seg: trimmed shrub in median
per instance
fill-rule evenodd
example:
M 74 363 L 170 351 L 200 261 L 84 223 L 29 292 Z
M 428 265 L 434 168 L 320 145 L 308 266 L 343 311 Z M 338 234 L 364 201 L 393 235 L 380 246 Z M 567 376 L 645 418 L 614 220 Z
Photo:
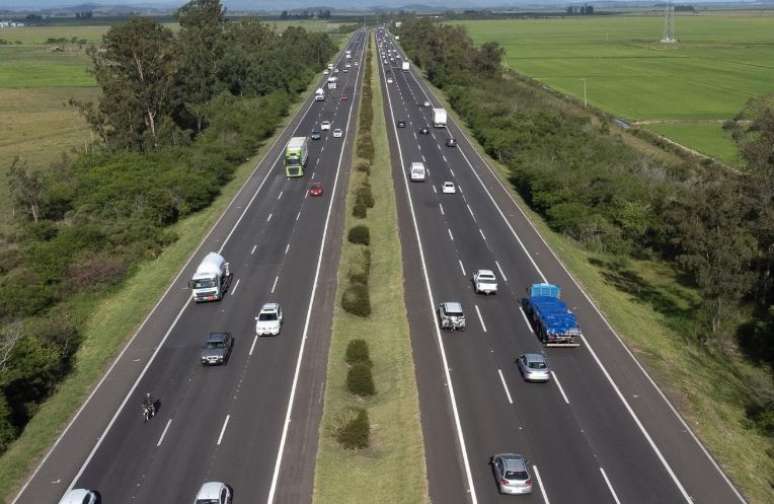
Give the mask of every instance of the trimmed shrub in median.
M 368 132 L 364 131 L 360 131 L 360 136 L 357 143 L 357 155 L 362 158 L 373 161 L 375 155 L 373 141 L 370 134 L 370 129 Z
M 371 396 L 376 393 L 375 386 L 372 374 L 370 362 L 368 363 L 355 363 L 349 368 L 347 376 L 347 389 L 353 394 L 362 397 Z
M 365 285 L 358 283 L 354 283 L 345 290 L 342 299 L 342 308 L 349 313 L 362 317 L 368 317 L 371 313 L 370 297 L 367 285 Z
M 347 449 L 361 449 L 369 447 L 370 435 L 370 423 L 367 410 L 363 409 L 359 409 L 356 414 L 347 422 L 337 430 L 336 435 L 337 440 L 341 446 Z
M 349 277 L 350 283 L 358 283 L 364 285 L 368 285 L 368 281 L 370 272 L 371 259 L 370 250 L 367 248 L 361 248 L 362 253 L 359 259 L 355 258 L 350 262 Z
M 367 217 L 367 211 L 368 207 L 364 204 L 360 203 L 356 203 L 353 205 L 352 214 L 353 216 L 360 219 L 363 219 Z
M 370 358 L 370 353 L 367 341 L 363 339 L 354 339 L 349 341 L 346 349 L 345 362 L 350 365 L 359 364 L 370 366 L 372 365 Z
M 356 170 L 365 174 L 368 175 L 370 174 L 370 164 L 369 162 L 365 160 L 361 160 L 356 166 Z
M 368 246 L 370 243 L 370 234 L 369 227 L 365 225 L 356 225 L 350 229 L 348 236 L 348 241 L 354 244 L 360 244 Z
M 355 204 L 362 204 L 369 208 L 374 208 L 375 202 L 371 188 L 370 184 L 368 182 L 364 182 L 355 192 Z

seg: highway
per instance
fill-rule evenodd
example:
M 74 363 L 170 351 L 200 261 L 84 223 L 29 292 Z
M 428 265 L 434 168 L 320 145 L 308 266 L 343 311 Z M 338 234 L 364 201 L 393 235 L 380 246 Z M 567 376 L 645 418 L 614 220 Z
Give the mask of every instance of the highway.
M 401 59 L 379 63 L 391 149 L 406 281 L 406 293 L 417 374 L 431 501 L 444 503 L 489 502 L 582 503 L 744 503 L 743 499 L 671 404 L 554 255 L 506 189 L 450 117 L 447 128 L 432 128 L 432 108 L 423 106 L 424 101 L 440 106 L 412 64 L 410 71 L 401 71 Z M 562 286 L 562 296 L 577 315 L 584 333 L 580 348 L 542 348 L 521 309 L 520 302 L 530 284 L 545 281 Z M 492 454 L 515 451 L 528 457 L 533 483 L 533 494 L 519 498 L 499 495 L 489 461 Z M 544 351 L 553 372 L 549 384 L 524 383 L 513 361 L 517 354 Z M 445 301 L 461 301 L 467 318 L 466 332 L 443 333 L 436 324 L 435 307 Z M 474 294 L 470 276 L 479 268 L 491 269 L 498 275 L 500 291 L 489 298 Z M 430 174 L 425 182 L 409 182 L 408 167 L 417 160 L 425 163 Z M 381 32 L 378 38 L 384 49 L 398 48 L 393 38 Z M 441 183 L 453 180 L 457 194 L 442 194 Z M 459 141 L 458 147 L 446 147 L 445 142 L 450 134 Z M 406 121 L 406 128 L 398 128 L 398 121 Z M 431 134 L 418 133 L 426 125 Z
M 203 481 L 223 481 L 233 488 L 236 502 L 302 502 L 311 500 L 331 320 L 349 164 L 366 33 L 360 29 L 348 42 L 354 64 L 348 73 L 338 72 L 338 89 L 329 93 L 324 103 L 306 100 L 297 116 L 255 171 L 138 331 L 19 494 L 14 503 L 56 503 L 68 487 L 99 490 L 105 503 L 191 502 Z M 186 285 L 201 258 L 210 250 L 221 251 L 235 277 L 221 302 L 194 304 Z M 303 179 L 288 179 L 284 172 L 282 153 L 289 136 L 307 136 L 326 119 L 345 132 L 344 138 L 333 138 L 332 131 L 322 131 L 322 140 L 310 141 L 310 152 Z M 228 365 L 208 368 L 199 365 L 199 351 L 209 331 L 229 331 L 235 336 L 235 347 Z M 256 338 L 254 318 L 264 302 L 280 302 L 285 316 L 280 336 Z M 146 391 L 161 401 L 157 416 L 144 424 L 140 404 Z M 321 181 L 326 193 L 317 199 L 306 196 L 311 181 Z M 343 50 L 336 65 L 344 70 Z

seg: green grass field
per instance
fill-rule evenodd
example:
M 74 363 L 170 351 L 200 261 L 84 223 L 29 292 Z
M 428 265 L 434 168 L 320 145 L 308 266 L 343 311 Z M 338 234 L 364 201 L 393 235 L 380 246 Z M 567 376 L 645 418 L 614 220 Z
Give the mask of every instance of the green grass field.
M 748 98 L 774 92 L 774 12 L 679 15 L 675 21 L 678 44 L 662 44 L 663 17 L 657 15 L 603 16 L 525 20 L 463 21 L 475 42 L 498 41 L 506 50 L 506 64 L 516 70 L 544 82 L 554 88 L 583 100 L 585 81 L 588 103 L 632 121 L 649 121 L 645 127 L 674 136 L 674 140 L 707 154 L 733 163 L 737 156 L 721 128 L 721 121 L 731 117 L 742 108 Z

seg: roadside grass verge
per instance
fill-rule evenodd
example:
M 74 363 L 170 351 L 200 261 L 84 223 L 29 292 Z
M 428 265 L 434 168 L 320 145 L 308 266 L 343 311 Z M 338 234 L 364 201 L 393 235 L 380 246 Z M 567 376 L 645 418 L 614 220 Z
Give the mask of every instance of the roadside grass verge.
M 774 395 L 769 369 L 752 365 L 737 353 L 727 356 L 696 344 L 694 313 L 699 294 L 681 283 L 679 271 L 666 262 L 630 260 L 622 266 L 613 257 L 588 251 L 572 239 L 552 231 L 539 215 L 532 211 L 509 182 L 510 171 L 485 153 L 465 124 L 452 108 L 441 91 L 424 80 L 455 121 L 471 140 L 473 146 L 494 170 L 521 208 L 565 266 L 594 301 L 627 345 L 638 358 L 704 444 L 751 503 L 769 503 L 774 485 L 774 440 L 762 435 L 749 427 L 745 412 L 753 390 L 767 390 Z M 739 314 L 739 320 L 731 322 L 742 323 L 745 314 Z
M 373 71 L 371 79 L 373 102 L 360 104 L 374 108 L 372 134 L 376 154 L 370 170 L 371 185 L 381 188 L 364 220 L 352 216 L 356 190 L 369 175 L 365 172 L 353 169 L 350 178 L 347 200 L 347 215 L 345 229 L 364 222 L 370 229 L 371 264 L 369 284 L 372 313 L 366 319 L 343 311 L 338 301 L 335 307 L 328 364 L 324 408 L 320 431 L 313 500 L 317 503 L 401 503 L 412 504 L 428 502 L 423 440 L 420 425 L 419 407 L 409 329 L 404 298 L 401 249 L 397 228 L 397 215 L 381 90 L 377 72 Z M 348 342 L 355 339 L 365 339 L 370 351 L 376 394 L 363 398 L 349 393 L 346 386 L 348 370 L 345 358 Z M 352 415 L 353 410 L 366 408 L 371 426 L 369 448 L 348 451 L 337 443 L 336 433 Z M 339 267 L 337 300 L 340 300 L 353 264 L 358 264 L 362 260 L 363 246 L 348 242 L 345 233 Z M 353 155 L 352 166 L 357 166 L 360 160 Z M 372 41 L 371 51 L 375 62 L 375 45 Z
M 0 458 L 0 495 L 9 503 L 25 478 L 35 466 L 104 373 L 121 347 L 138 328 L 188 258 L 194 251 L 250 175 L 256 165 L 266 154 L 276 139 L 304 104 L 305 99 L 317 84 L 319 75 L 310 84 L 291 107 L 288 114 L 276 128 L 274 135 L 265 141 L 254 157 L 237 168 L 231 181 L 223 187 L 220 194 L 209 207 L 173 225 L 169 230 L 178 237 L 155 261 L 142 263 L 133 275 L 106 297 L 83 297 L 78 300 L 75 316 L 87 321 L 84 326 L 82 343 L 76 355 L 73 372 L 58 387 L 56 392 L 41 406 L 21 435 Z

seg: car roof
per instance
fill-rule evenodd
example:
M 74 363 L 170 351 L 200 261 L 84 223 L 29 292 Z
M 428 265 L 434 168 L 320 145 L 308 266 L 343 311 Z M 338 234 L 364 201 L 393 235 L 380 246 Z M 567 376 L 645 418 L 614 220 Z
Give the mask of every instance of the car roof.
M 279 304 L 277 303 L 266 303 L 261 307 L 261 312 L 273 312 L 278 310 L 279 308 Z
M 442 304 L 444 305 L 445 310 L 449 312 L 463 312 L 461 303 L 457 302 L 446 302 Z
M 86 496 L 89 495 L 90 491 L 85 489 L 74 489 L 66 493 L 59 502 L 59 504 L 83 504 Z
M 492 270 L 484 269 L 479 269 L 477 273 L 480 275 L 493 276 L 494 276 L 494 272 Z
M 445 181 L 444 180 L 443 185 L 452 185 L 452 186 L 455 184 L 451 181 Z
M 545 362 L 545 358 L 542 354 L 536 353 L 525 353 L 524 356 L 528 362 Z
M 227 332 L 210 332 L 208 336 L 208 341 L 219 341 L 225 338 L 229 333 Z
M 201 487 L 197 495 L 197 499 L 211 499 L 218 500 L 220 497 L 220 493 L 225 485 L 221 482 L 205 482 Z
M 526 459 L 525 457 L 519 454 L 511 453 L 505 453 L 494 456 L 502 460 L 503 464 L 505 470 L 518 471 L 522 471 L 527 470 Z

